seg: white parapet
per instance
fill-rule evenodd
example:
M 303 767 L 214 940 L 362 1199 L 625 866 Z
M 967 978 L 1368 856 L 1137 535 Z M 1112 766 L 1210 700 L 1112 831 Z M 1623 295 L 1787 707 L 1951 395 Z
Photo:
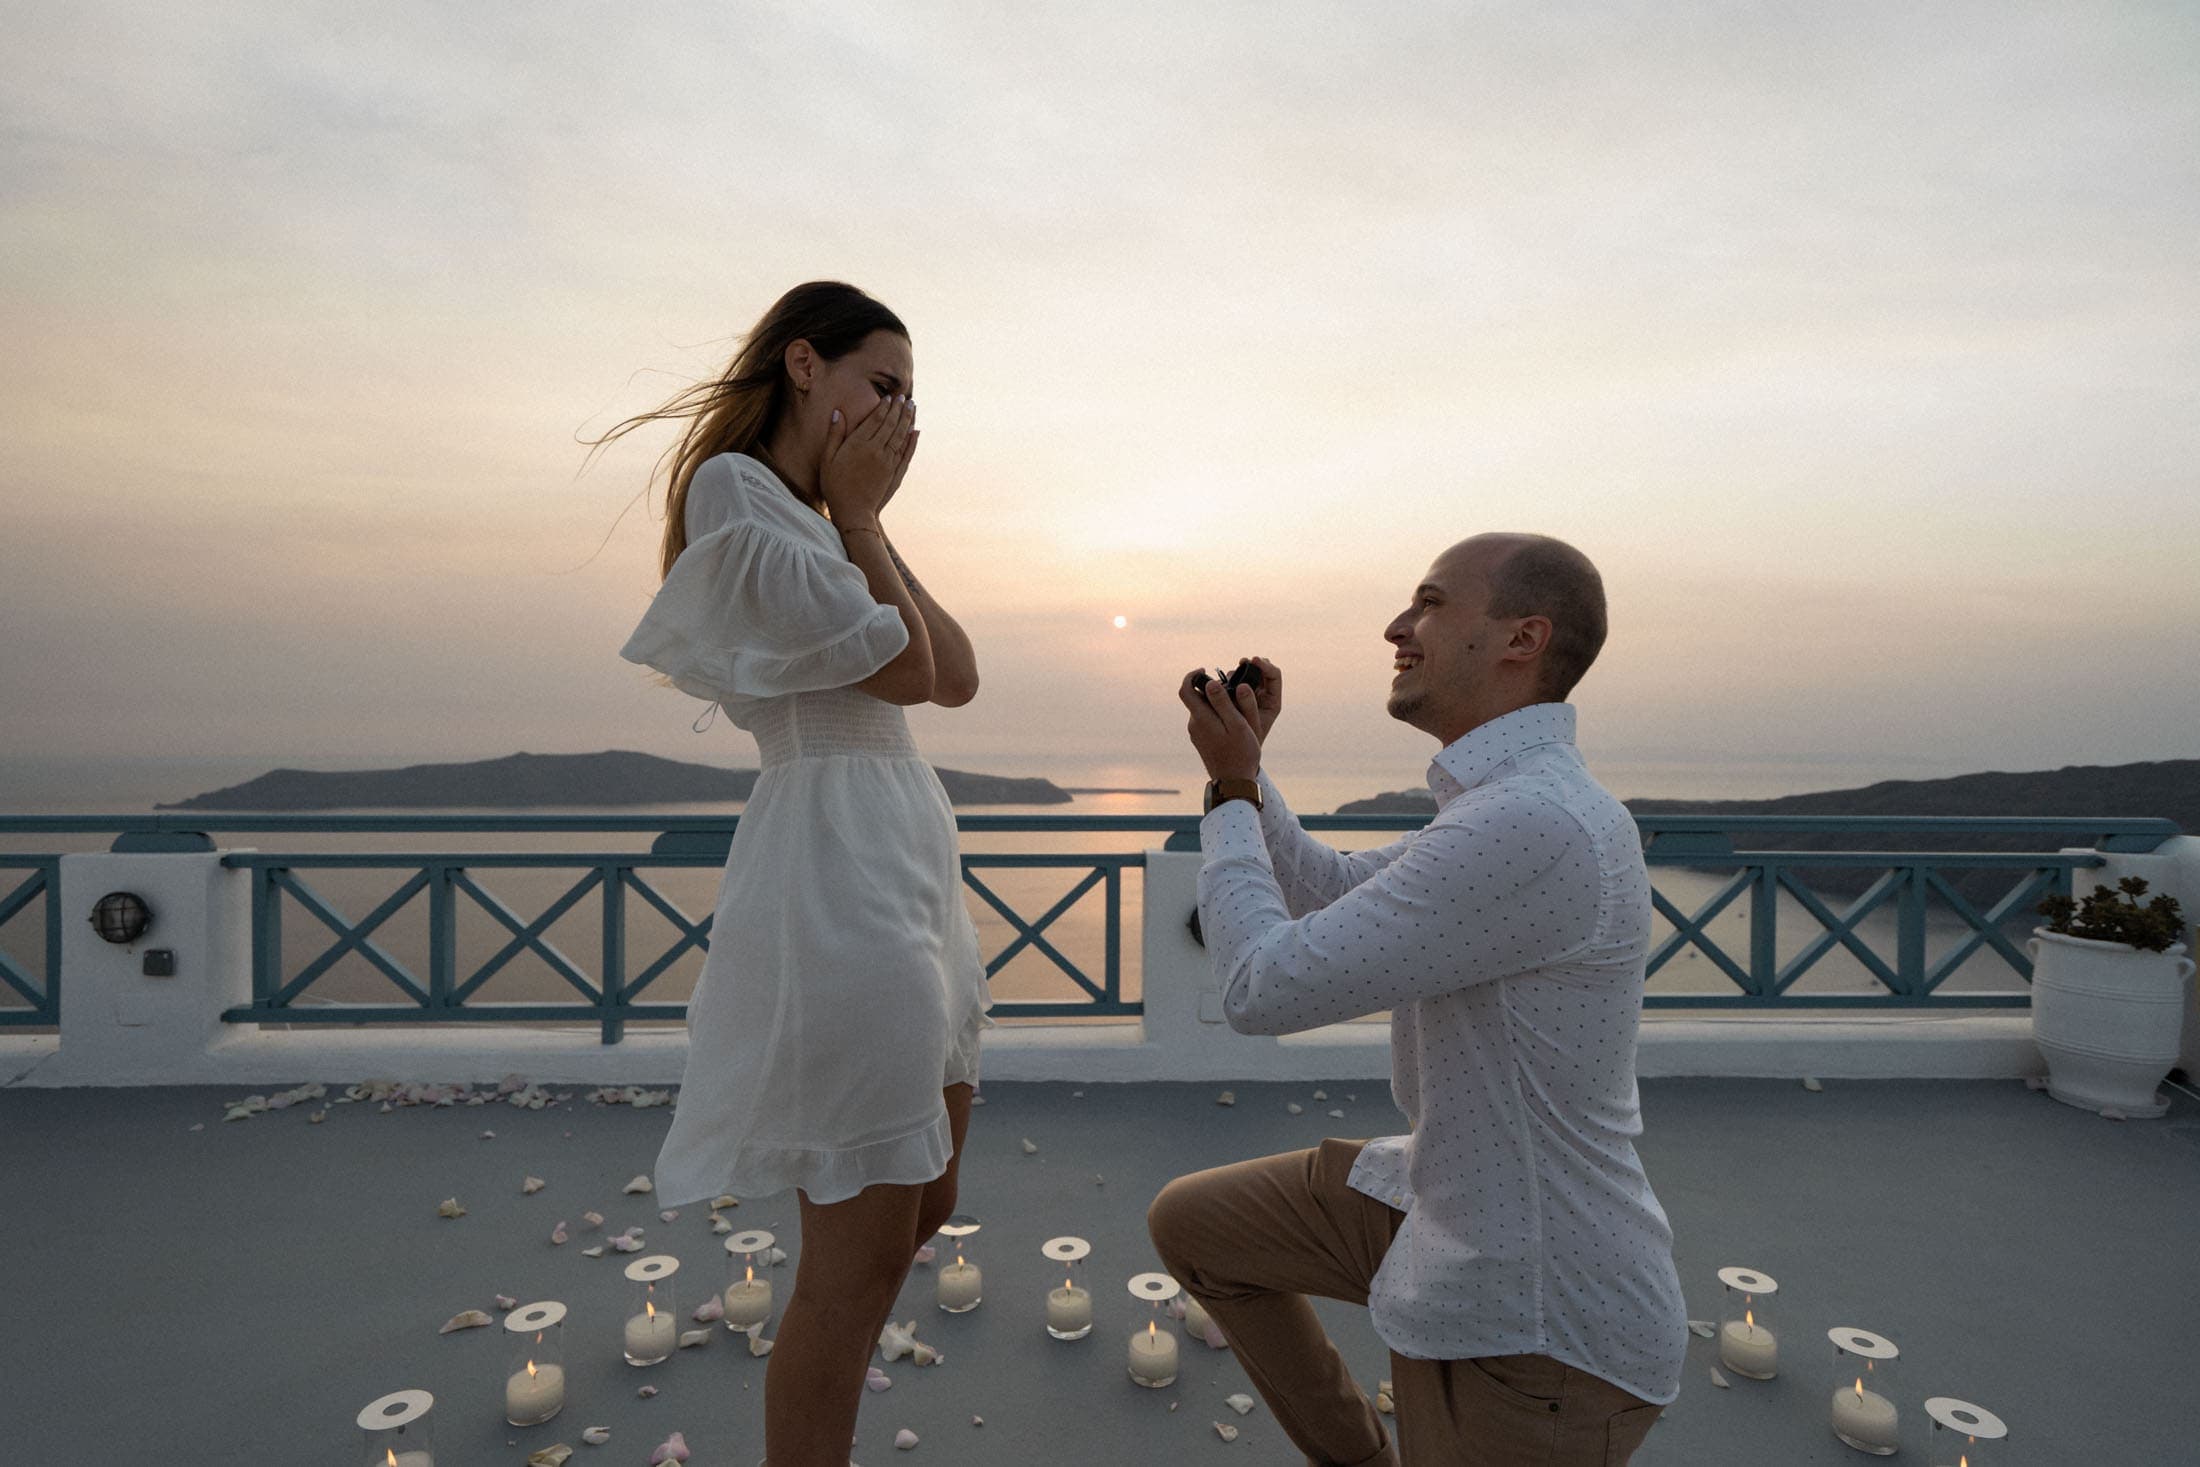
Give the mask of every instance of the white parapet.
M 225 1024 L 221 1012 L 250 1001 L 249 872 L 222 867 L 219 853 L 71 855 L 62 860 L 63 973 L 61 1037 L 0 1038 L 0 1084 L 67 1085 L 212 1084 L 261 1087 L 310 1080 L 492 1081 L 513 1071 L 547 1083 L 664 1085 L 680 1080 L 687 1055 L 684 1032 L 635 1029 L 617 1045 L 602 1045 L 593 1025 L 457 1023 L 431 1028 L 300 1028 Z M 1186 925 L 1196 902 L 1197 853 L 1150 851 L 1146 858 L 1141 943 L 1144 1016 L 1125 1023 L 1005 1025 L 988 1035 L 983 1068 L 986 1079 L 1111 1083 L 1154 1081 L 1381 1081 L 1390 1071 L 1387 1023 L 1354 1023 L 1282 1038 L 1239 1035 L 1224 1022 L 1209 959 Z M 2028 1015 L 1941 1011 L 1907 1013 L 1659 1014 L 1645 1017 L 1639 1053 L 1642 1076 L 2012 1078 L 2041 1072 Z M 2182 838 L 2147 856 L 2112 856 L 2098 879 L 2140 874 L 2200 911 L 2200 840 Z M 101 942 L 85 919 L 100 894 L 135 890 L 154 912 L 154 925 L 141 941 L 124 948 Z M 142 960 L 149 947 L 175 952 L 174 977 L 145 977 Z M 2187 1023 L 2185 1064 L 2194 1067 L 2200 1019 Z
M 251 965 L 250 890 L 247 873 L 223 867 L 220 852 L 96 853 L 63 855 L 60 865 L 60 901 L 63 924 L 59 1051 L 39 1072 L 40 1081 L 68 1085 L 175 1083 L 232 1036 L 221 1017 L 224 1008 L 249 1002 Z M 102 940 L 89 919 L 96 902 L 109 892 L 133 892 L 145 902 L 151 921 L 139 940 L 125 945 Z M 172 954 L 172 976 L 148 976 L 148 953 Z

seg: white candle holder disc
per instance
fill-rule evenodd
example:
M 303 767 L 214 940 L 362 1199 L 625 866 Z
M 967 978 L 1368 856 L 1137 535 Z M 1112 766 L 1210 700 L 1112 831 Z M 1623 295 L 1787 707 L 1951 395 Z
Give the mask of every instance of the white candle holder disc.
M 1073 1341 L 1088 1337 L 1092 1328 L 1092 1303 L 1090 1293 L 1083 1283 L 1083 1262 L 1092 1250 L 1087 1240 L 1072 1235 L 1049 1239 L 1042 1247 L 1042 1255 L 1060 1266 L 1064 1277 L 1064 1285 L 1049 1290 L 1046 1306 L 1047 1333 L 1056 1340 Z
M 359 1413 L 356 1422 L 366 1437 L 362 1467 L 434 1467 L 431 1413 L 435 1397 L 423 1389 L 395 1391 L 372 1402 Z
M 671 1281 L 681 1265 L 673 1255 L 650 1255 L 628 1264 L 623 1275 L 635 1285 L 633 1304 L 624 1328 L 624 1357 L 631 1366 L 651 1366 L 668 1359 L 677 1345 L 678 1315 Z
M 508 1312 L 502 1325 L 512 1341 L 512 1363 L 505 1382 L 505 1419 L 510 1426 L 535 1426 L 556 1417 L 565 1403 L 565 1377 L 562 1348 L 562 1326 L 568 1306 L 558 1301 L 540 1301 Z
M 1899 1421 L 1890 1380 L 1892 1363 L 1899 1357 L 1899 1349 L 1885 1337 L 1866 1330 L 1843 1326 L 1828 1330 L 1842 1374 L 1852 1379 L 1836 1387 L 1831 1398 L 1831 1424 L 1837 1437 L 1852 1448 L 1872 1455 L 1889 1456 L 1899 1450 Z
M 1181 1285 L 1171 1276 L 1165 1273 L 1148 1272 L 1133 1276 L 1128 1283 L 1129 1290 L 1134 1297 L 1156 1305 L 1166 1304 L 1181 1292 Z
M 1749 1268 L 1729 1267 L 1717 1271 L 1722 1287 L 1722 1309 L 1718 1338 L 1720 1363 L 1729 1371 L 1751 1379 L 1768 1380 L 1777 1376 L 1777 1335 L 1763 1316 L 1762 1300 L 1776 1293 L 1779 1285 L 1770 1275 Z
M 1929 1467 L 1984 1467 L 1995 1458 L 1981 1453 L 1980 1443 L 2004 1441 L 2008 1434 L 2007 1426 L 1998 1416 L 1982 1407 L 1955 1398 L 1933 1397 L 1925 1400 L 1924 1409 L 1933 1422 L 1932 1441 L 1929 1451 Z

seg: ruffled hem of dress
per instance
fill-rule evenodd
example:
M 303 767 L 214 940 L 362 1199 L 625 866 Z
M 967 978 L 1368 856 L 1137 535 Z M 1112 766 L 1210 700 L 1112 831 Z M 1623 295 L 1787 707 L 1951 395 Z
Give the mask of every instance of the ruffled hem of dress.
M 822 1205 L 848 1200 L 870 1185 L 921 1185 L 942 1177 L 953 1154 L 951 1125 L 944 1111 L 936 1122 L 902 1136 L 851 1148 L 827 1150 L 749 1145 L 740 1148 L 720 1185 L 680 1189 L 693 1195 L 672 1196 L 660 1185 L 659 1200 L 668 1206 L 682 1206 L 722 1192 L 745 1198 L 759 1198 L 791 1188 L 800 1188 L 813 1203 Z

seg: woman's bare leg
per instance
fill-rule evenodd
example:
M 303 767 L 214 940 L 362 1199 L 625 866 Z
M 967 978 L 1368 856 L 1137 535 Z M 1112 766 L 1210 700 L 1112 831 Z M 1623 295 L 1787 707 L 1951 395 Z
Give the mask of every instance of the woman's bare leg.
M 959 1161 L 969 1122 L 971 1087 L 959 1084 L 943 1091 L 951 1125 L 953 1151 L 943 1176 L 924 1185 L 873 1185 L 845 1202 L 820 1206 L 800 1194 L 801 1252 L 794 1289 L 783 1313 L 767 1373 L 765 1397 L 766 1443 L 769 1467 L 846 1467 L 870 1353 L 888 1319 L 917 1249 L 954 1211 Z
M 956 1209 L 960 1160 L 969 1127 L 973 1088 L 965 1083 L 945 1088 L 943 1095 L 951 1125 L 953 1152 L 941 1177 L 925 1185 L 902 1278 L 898 1280 L 872 1332 L 874 1343 L 892 1315 L 893 1308 L 917 1249 L 933 1237 Z
M 769 1467 L 847 1467 L 870 1351 L 910 1262 L 909 1238 L 917 1222 L 924 1186 L 878 1184 L 839 1204 L 817 1205 L 800 1193 L 801 1252 L 794 1289 L 784 1311 L 766 1375 L 765 1432 Z

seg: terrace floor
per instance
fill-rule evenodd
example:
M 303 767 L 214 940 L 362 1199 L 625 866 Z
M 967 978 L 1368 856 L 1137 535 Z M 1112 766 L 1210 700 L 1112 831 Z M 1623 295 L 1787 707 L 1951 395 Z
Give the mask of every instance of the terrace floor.
M 224 1092 L 196 1089 L 0 1090 L 0 1207 L 9 1249 L 0 1315 L 0 1461 L 279 1464 L 357 1461 L 357 1410 L 398 1387 L 433 1391 L 438 1459 L 446 1467 L 521 1463 L 533 1448 L 572 1442 L 576 1464 L 640 1464 L 669 1430 L 681 1429 L 701 1464 L 749 1467 L 761 1456 L 762 1361 L 725 1335 L 647 1371 L 625 1366 L 616 1346 L 627 1299 L 618 1259 L 548 1245 L 550 1226 L 592 1207 L 682 1258 L 683 1309 L 723 1282 L 723 1256 L 699 1206 L 664 1225 L 654 1198 L 622 1195 L 625 1180 L 650 1168 L 670 1112 L 594 1105 L 575 1101 L 546 1110 L 335 1107 L 315 1126 L 303 1107 L 223 1124 Z M 1826 1328 L 1854 1324 L 1890 1335 L 1904 1351 L 1891 1387 L 1903 1414 L 1903 1461 L 1927 1461 L 1926 1396 L 1959 1395 L 2003 1414 L 2012 1436 L 1991 1464 L 2186 1463 L 2200 1459 L 2192 1309 L 2200 1299 L 2200 1105 L 2182 1096 L 2163 1120 L 2110 1123 L 2009 1082 L 1828 1082 L 1820 1094 L 1785 1081 L 1645 1081 L 1645 1163 L 1671 1217 L 1693 1316 L 1718 1317 L 1717 1267 L 1752 1265 L 1782 1282 L 1768 1318 L 1783 1338 L 1781 1378 L 1714 1387 L 1712 1342 L 1693 1338 L 1683 1391 L 1635 1460 L 1643 1465 L 1858 1462 L 1827 1430 L 1827 1397 L 1837 1381 Z M 960 1464 L 1298 1461 L 1264 1406 L 1239 1421 L 1222 1400 L 1247 1385 L 1232 1356 L 1190 1343 L 1174 1389 L 1141 1391 L 1125 1379 L 1122 1339 L 1143 1317 L 1122 1282 L 1155 1263 L 1142 1227 L 1145 1203 L 1177 1171 L 1402 1126 L 1379 1085 L 1237 1086 L 1235 1107 L 1215 1106 L 1216 1084 L 989 1085 L 963 1166 L 963 1204 L 986 1220 L 972 1254 L 986 1268 L 986 1303 L 958 1317 L 932 1307 L 930 1269 L 914 1272 L 899 1314 L 946 1354 L 937 1368 L 886 1365 L 895 1387 L 865 1397 L 855 1460 L 880 1467 L 902 1426 L 920 1434 L 913 1459 Z M 513 1431 L 500 1420 L 507 1347 L 494 1328 L 437 1335 L 446 1317 L 499 1295 L 567 1300 L 568 1408 L 547 1426 Z M 1050 1272 L 1038 1244 L 1065 1231 L 1090 1237 L 1099 1328 L 1082 1343 L 1050 1342 L 1037 1323 Z M 1369 1389 L 1389 1368 L 1363 1311 L 1324 1304 L 1332 1332 Z M 800 1250 L 795 1210 L 788 1198 L 749 1200 L 732 1216 Z M 579 1445 L 588 1424 L 612 1427 L 607 1447 Z M 455 1194 L 469 1215 L 439 1220 L 435 1204 Z M 1227 1446 L 1209 1426 L 1219 1419 L 1243 1429 Z M 529 1172 L 549 1186 L 522 1197 Z

